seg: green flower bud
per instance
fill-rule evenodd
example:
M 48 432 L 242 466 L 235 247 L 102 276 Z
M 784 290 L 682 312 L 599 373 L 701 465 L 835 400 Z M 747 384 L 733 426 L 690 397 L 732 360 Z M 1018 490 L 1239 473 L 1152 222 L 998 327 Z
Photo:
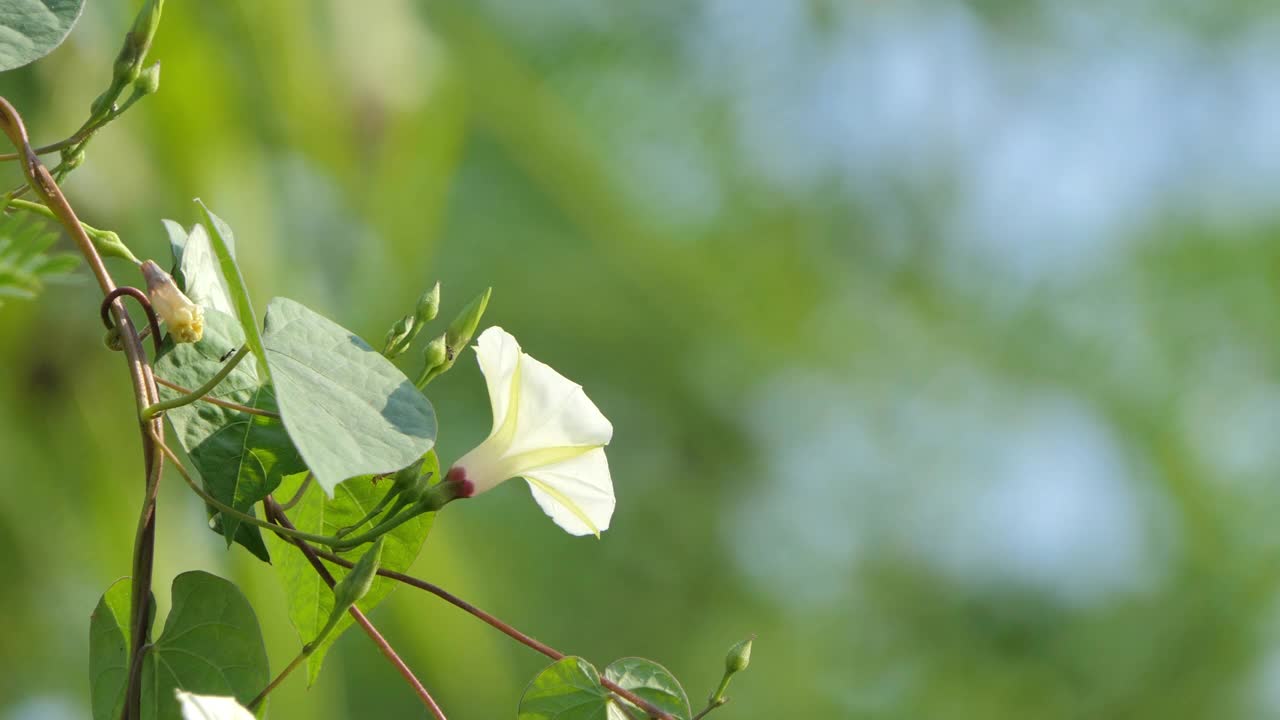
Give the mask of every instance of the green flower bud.
M 426 455 L 410 465 L 396 472 L 393 477 L 393 492 L 399 495 L 410 495 L 414 499 L 425 489 L 430 477 L 430 473 L 424 475 L 421 468 L 425 462 Z
M 448 360 L 448 352 L 446 336 L 440 335 L 427 344 L 424 353 L 425 368 L 430 369 L 437 368 L 445 364 Z
M 452 361 L 459 351 L 469 343 L 477 328 L 484 313 L 491 294 L 491 288 L 487 288 L 482 294 L 471 301 L 458 315 L 449 326 L 446 332 L 446 340 L 448 361 Z
M 440 300 L 440 284 L 438 281 L 431 289 L 424 293 L 419 297 L 415 311 L 415 321 L 420 326 L 429 322 L 437 316 Z
M 745 670 L 749 665 L 752 646 L 754 635 L 734 645 L 729 651 L 726 657 L 725 666 L 727 674 L 733 674 Z
M 448 351 L 446 335 L 442 334 L 431 341 L 426 347 L 424 353 L 424 366 L 417 382 L 417 387 L 422 388 L 437 376 L 447 370 L 452 363 Z
M 90 238 L 96 250 L 104 257 L 117 257 L 141 264 L 141 262 L 123 242 L 117 233 L 110 231 L 100 230 L 90 234 Z
M 385 538 L 380 536 L 372 546 L 355 564 L 348 574 L 334 586 L 335 604 L 333 610 L 335 616 L 346 611 L 366 595 L 374 582 L 379 566 Z
M 136 16 L 130 31 L 126 35 L 123 44 L 114 64 L 113 71 L 114 80 L 113 87 L 118 90 L 135 81 L 139 76 L 142 64 L 149 50 L 160 21 L 164 0 L 146 0 Z M 95 110 L 98 109 L 95 101 Z
M 140 73 L 139 60 L 130 50 L 128 38 L 126 44 L 113 67 L 113 74 L 120 86 L 124 86 L 134 82 L 138 77 Z
M 414 316 L 406 315 L 395 323 L 388 332 L 385 338 L 382 354 L 389 358 L 397 357 L 407 349 L 408 344 L 406 340 L 410 339 L 414 325 Z
M 160 83 L 160 63 L 156 62 L 142 70 L 133 82 L 134 91 L 141 95 L 147 95 L 152 94 L 158 91 Z

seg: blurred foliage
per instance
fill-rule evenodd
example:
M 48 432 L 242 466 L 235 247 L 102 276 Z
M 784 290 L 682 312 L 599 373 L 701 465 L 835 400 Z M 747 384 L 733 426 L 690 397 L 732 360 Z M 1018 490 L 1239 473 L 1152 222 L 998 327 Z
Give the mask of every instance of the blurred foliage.
M 169 4 L 151 55 L 164 66 L 163 87 L 101 133 L 65 189 L 87 223 L 117 231 L 144 257 L 168 256 L 160 217 L 191 224 L 199 195 L 236 229 L 238 256 L 259 311 L 273 294 L 299 298 L 375 343 L 424 288 L 441 279 L 444 318 L 492 284 L 487 320 L 512 330 L 531 353 L 584 384 L 618 430 L 609 451 L 620 505 L 601 542 L 564 537 L 513 484 L 441 514 L 414 571 L 600 668 L 625 655 L 653 657 L 685 682 L 695 706 L 715 687 L 725 647 L 755 631 L 754 659 L 717 718 L 1252 718 L 1280 713 L 1275 517 L 1280 425 L 1280 222 L 1270 198 L 1280 177 L 1273 70 L 1280 58 L 1280 11 L 1266 2 L 924 3 L 549 0 L 169 3 Z M 101 345 L 95 290 L 86 282 L 0 309 L 0 453 L 9 478 L 0 508 L 0 542 L 9 549 L 0 608 L 0 718 L 84 718 L 87 644 L 87 616 L 105 587 L 126 571 L 141 478 L 127 377 Z M 373 616 L 455 720 L 509 717 L 544 659 L 429 597 L 399 589 Z M 80 126 L 135 8 L 116 0 L 90 3 L 69 42 L 37 64 L 0 76 L 0 92 L 22 111 L 37 143 L 52 142 Z M 257 608 L 276 667 L 298 649 L 275 573 L 205 530 L 201 505 L 173 478 L 162 488 L 156 586 L 197 567 L 236 580 Z M 271 704 L 282 718 L 416 717 L 421 709 L 366 639 L 350 632 L 338 642 L 314 688 L 292 677 Z M 441 420 L 440 458 L 447 463 L 485 436 L 489 418 L 480 374 L 467 360 L 429 388 Z

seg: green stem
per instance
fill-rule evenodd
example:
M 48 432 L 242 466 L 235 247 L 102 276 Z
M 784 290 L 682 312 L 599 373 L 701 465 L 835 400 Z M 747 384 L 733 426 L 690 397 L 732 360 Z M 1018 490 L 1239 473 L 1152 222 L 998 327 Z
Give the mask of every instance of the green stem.
M 691 720 L 700 720 L 705 717 L 711 712 L 719 708 L 728 703 L 728 698 L 722 698 L 717 702 L 709 703 L 707 707 L 692 717 Z
M 245 707 L 251 712 L 256 713 L 257 709 L 270 693 L 299 665 L 310 656 L 314 648 L 310 645 L 303 647 L 302 651 L 290 663 Z
M 308 472 L 298 489 L 295 493 L 293 497 L 286 502 L 280 504 L 280 510 L 285 511 L 291 509 L 301 501 L 314 477 L 312 473 Z
M 415 506 L 407 509 L 397 515 L 384 520 L 365 533 L 355 537 L 337 538 L 332 538 L 323 543 L 336 550 L 343 550 L 353 548 L 365 543 L 374 541 L 382 535 L 392 530 L 423 512 L 419 507 Z
M 248 711 L 255 712 L 257 708 L 276 687 L 299 665 L 305 660 L 310 657 L 321 644 L 335 629 L 347 612 L 347 608 L 335 608 L 326 623 L 314 640 L 304 645 L 300 652 L 287 667 L 282 670 L 247 706 Z
M 89 237 L 99 252 L 108 256 L 122 257 L 128 259 L 137 264 L 141 262 L 120 240 L 119 236 L 115 233 L 93 227 L 83 222 L 79 222 L 82 228 Z M 27 211 L 52 220 L 59 220 L 55 212 L 47 206 L 39 203 L 13 197 L 2 203 L 4 207 Z
M 279 420 L 281 417 L 279 413 L 259 409 L 206 395 L 200 399 L 201 401 L 247 414 Z M 190 389 L 157 376 L 156 381 L 158 385 L 167 387 L 185 395 L 194 393 Z M 144 332 L 150 329 L 146 328 Z
M 393 487 L 387 492 L 374 508 L 356 523 L 340 529 L 335 534 L 336 537 L 341 538 L 359 529 L 379 515 L 387 506 L 391 501 L 395 497 L 400 493 L 399 488 Z M 288 506 L 283 506 L 286 510 Z M 393 512 L 391 516 L 395 516 Z
M 190 475 L 172 449 L 155 436 L 153 431 L 152 436 L 156 441 L 164 454 L 172 461 L 187 484 L 201 499 L 222 513 L 258 527 L 265 528 L 283 537 L 311 542 L 332 547 L 339 541 L 335 538 L 317 535 L 283 527 L 260 519 L 252 515 L 240 511 L 233 507 L 222 502 L 200 487 Z
M 199 401 L 213 390 L 249 353 L 249 349 L 247 345 L 241 347 L 233 357 L 229 360 L 205 383 L 190 393 L 173 399 L 159 402 L 144 409 L 141 414 L 143 421 L 149 420 L 162 412 Z

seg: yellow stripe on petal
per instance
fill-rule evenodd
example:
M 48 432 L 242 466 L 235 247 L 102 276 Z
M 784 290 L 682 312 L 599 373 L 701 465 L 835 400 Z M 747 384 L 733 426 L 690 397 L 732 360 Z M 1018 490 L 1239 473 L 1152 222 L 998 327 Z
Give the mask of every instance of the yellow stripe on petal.
M 550 496 L 567 509 L 587 526 L 599 540 L 601 533 L 597 526 L 579 506 L 561 492 L 545 482 L 526 476 L 525 480 L 536 486 L 542 491 Z

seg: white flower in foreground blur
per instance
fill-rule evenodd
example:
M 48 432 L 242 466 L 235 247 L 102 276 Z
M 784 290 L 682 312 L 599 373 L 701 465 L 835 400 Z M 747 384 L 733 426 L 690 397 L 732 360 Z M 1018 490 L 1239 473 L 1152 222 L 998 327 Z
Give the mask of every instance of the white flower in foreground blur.
M 490 327 L 478 338 L 475 351 L 488 388 L 493 414 L 493 430 L 487 439 L 456 462 L 445 478 L 462 486 L 460 496 L 480 494 L 513 477 L 523 477 L 528 483 L 537 504 L 561 527 L 573 535 L 597 534 L 608 528 L 615 502 L 610 474 L 603 447 L 612 439 L 612 426 L 579 386 L 543 363 L 522 352 L 515 338 L 499 327 Z
M 141 265 L 143 275 L 147 282 L 147 294 L 153 309 L 161 322 L 165 323 L 171 336 L 176 343 L 197 343 L 203 336 L 203 310 L 199 305 L 191 301 L 177 286 L 170 275 L 158 266 L 154 261 L 148 260 Z
M 200 696 L 176 689 L 175 693 L 181 705 L 184 720 L 254 720 L 254 715 L 242 706 L 232 697 L 210 696 Z

